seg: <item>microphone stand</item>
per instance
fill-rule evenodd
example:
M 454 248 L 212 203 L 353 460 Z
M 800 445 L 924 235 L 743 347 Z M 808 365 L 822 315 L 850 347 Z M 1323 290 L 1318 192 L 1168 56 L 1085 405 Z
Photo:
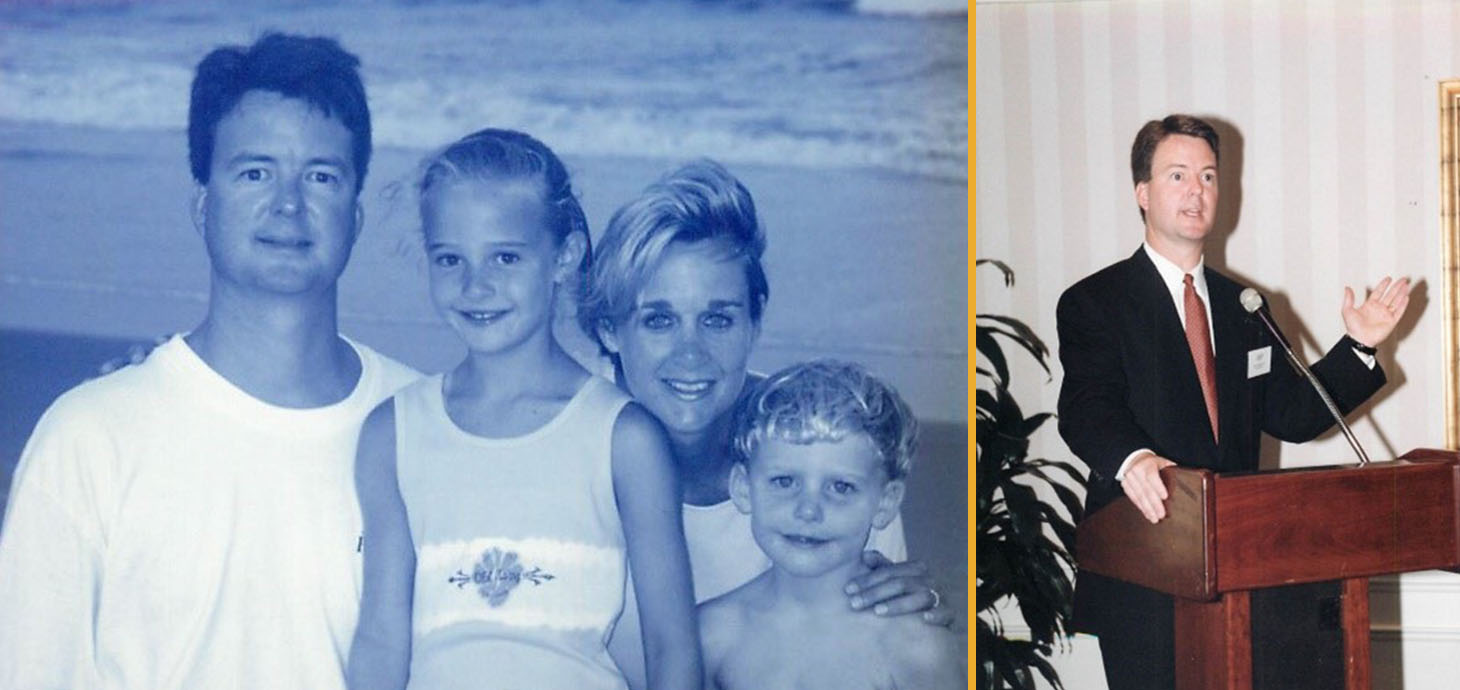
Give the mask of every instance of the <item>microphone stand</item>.
M 1258 300 L 1256 308 L 1249 308 L 1246 292 L 1243 293 L 1243 306 L 1259 317 L 1281 346 L 1290 364 L 1310 382 L 1337 423 L 1348 442 L 1358 456 L 1360 466 L 1369 464 L 1371 460 L 1356 438 L 1333 399 L 1313 372 L 1295 353 L 1276 325 L 1272 322 L 1265 304 Z M 1257 299 L 1261 300 L 1260 294 Z

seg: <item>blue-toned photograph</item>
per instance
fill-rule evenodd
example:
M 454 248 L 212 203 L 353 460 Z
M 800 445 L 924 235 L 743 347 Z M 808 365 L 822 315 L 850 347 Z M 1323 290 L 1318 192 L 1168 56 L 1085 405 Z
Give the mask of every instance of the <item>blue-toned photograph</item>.
M 965 687 L 968 635 L 968 5 L 946 0 L 145 1 L 7 2 L 0 10 L 0 391 L 0 687 L 601 688 L 690 687 Z

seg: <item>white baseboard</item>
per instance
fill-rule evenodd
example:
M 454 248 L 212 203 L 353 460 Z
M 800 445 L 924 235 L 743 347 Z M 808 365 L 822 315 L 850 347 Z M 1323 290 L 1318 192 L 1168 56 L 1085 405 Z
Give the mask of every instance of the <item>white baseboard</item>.
M 1460 574 L 1436 571 L 1373 578 L 1370 583 L 1372 665 L 1374 690 L 1453 690 L 1456 686 L 1456 659 L 1460 659 Z M 1097 641 L 1091 635 L 1075 635 L 1068 646 L 1051 660 L 1066 687 L 1084 690 L 1105 690 Z M 1006 635 L 1028 639 L 1029 631 L 1015 608 L 1001 610 Z

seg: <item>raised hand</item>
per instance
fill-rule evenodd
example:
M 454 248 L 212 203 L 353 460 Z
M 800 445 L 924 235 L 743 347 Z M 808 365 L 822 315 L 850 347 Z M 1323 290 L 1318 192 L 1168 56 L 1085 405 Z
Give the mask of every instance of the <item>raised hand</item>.
M 1355 296 L 1351 288 L 1346 287 L 1341 313 L 1347 334 L 1354 340 L 1368 347 L 1376 347 L 1390 335 L 1407 308 L 1411 286 L 1408 278 L 1402 278 L 1395 282 L 1386 276 L 1365 298 L 1362 303 L 1355 306 Z

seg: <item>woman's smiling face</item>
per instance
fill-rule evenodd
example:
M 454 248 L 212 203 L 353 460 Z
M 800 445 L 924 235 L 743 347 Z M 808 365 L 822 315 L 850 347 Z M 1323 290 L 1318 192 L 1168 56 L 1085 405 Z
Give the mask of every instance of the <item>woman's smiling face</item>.
M 704 433 L 719 418 L 731 412 L 744 387 L 749 356 L 760 328 L 752 317 L 745 264 L 718 240 L 671 243 L 646 281 L 629 314 L 601 333 L 604 344 L 619 356 L 627 390 L 665 425 L 672 435 L 682 439 Z

